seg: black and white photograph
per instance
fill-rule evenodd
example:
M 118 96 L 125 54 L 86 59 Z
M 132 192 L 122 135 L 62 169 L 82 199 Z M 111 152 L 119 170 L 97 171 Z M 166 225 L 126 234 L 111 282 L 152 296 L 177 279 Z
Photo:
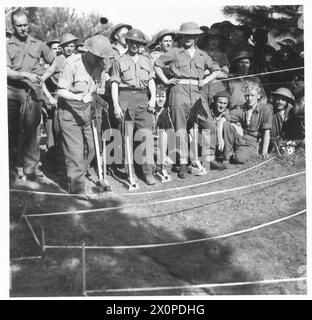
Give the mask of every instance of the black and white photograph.
M 8 285 L 7 299 L 41 298 L 102 299 L 175 298 L 216 299 L 226 297 L 308 297 L 307 266 L 308 252 L 307 211 L 308 176 L 306 170 L 309 143 L 305 104 L 306 86 L 310 75 L 305 71 L 311 46 L 307 34 L 306 14 L 311 7 L 303 3 L 287 2 L 283 5 L 268 1 L 261 5 L 245 2 L 173 1 L 109 0 L 98 2 L 23 1 L 6 1 L 2 7 L 3 43 L 1 50 L 2 81 L 1 96 L 4 101 L 1 134 L 3 180 L 0 185 L 3 198 L 1 222 L 6 249 L 2 263 L 8 270 L 0 275 Z M 182 305 L 174 309 L 168 305 L 159 313 L 180 314 Z M 114 306 L 106 315 L 122 315 L 124 310 Z M 142 310 L 134 308 L 129 316 L 137 317 Z M 202 315 L 204 310 L 197 308 L 194 312 Z

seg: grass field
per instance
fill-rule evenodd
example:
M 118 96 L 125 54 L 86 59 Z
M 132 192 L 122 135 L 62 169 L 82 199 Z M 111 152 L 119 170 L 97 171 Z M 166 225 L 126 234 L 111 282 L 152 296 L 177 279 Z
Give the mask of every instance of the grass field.
M 47 249 L 45 259 L 14 260 L 15 258 L 41 255 L 41 248 L 37 243 L 25 219 L 19 219 L 24 209 L 26 215 L 53 212 L 111 207 L 130 206 L 96 213 L 91 213 L 27 218 L 40 243 L 41 226 L 44 228 L 46 245 L 81 245 L 83 240 L 87 246 L 125 246 L 179 242 L 210 237 L 246 229 L 290 215 L 306 208 L 306 193 L 305 174 L 282 180 L 225 193 L 162 204 L 141 206 L 144 203 L 194 195 L 242 186 L 306 170 L 304 150 L 300 149 L 296 154 L 282 158 L 277 157 L 262 166 L 231 178 L 192 188 L 148 194 L 126 195 L 127 190 L 109 177 L 114 192 L 85 199 L 37 194 L 10 192 L 10 214 L 11 220 L 10 243 L 12 282 L 11 296 L 76 296 L 82 294 L 82 276 L 81 249 Z M 105 289 L 157 287 L 168 286 L 172 287 L 214 283 L 241 282 L 304 277 L 306 262 L 306 213 L 254 231 L 225 238 L 180 245 L 151 248 L 86 250 L 87 278 L 87 290 L 105 290 L 97 295 L 113 296 L 146 295 L 205 295 L 306 294 L 306 282 L 298 282 L 210 288 L 190 288 L 137 292 L 110 292 Z M 211 170 L 206 176 L 191 176 L 184 181 L 176 178 L 176 174 L 172 173 L 173 181 L 149 187 L 140 182 L 140 192 L 170 188 L 212 180 L 238 172 L 261 162 L 259 157 L 244 165 L 230 165 L 229 169 L 221 172 Z M 22 189 L 62 193 L 62 183 L 48 174 L 51 179 L 41 183 L 30 183 Z M 94 183 L 90 180 L 89 187 L 90 193 Z M 90 179 L 97 180 L 93 174 Z

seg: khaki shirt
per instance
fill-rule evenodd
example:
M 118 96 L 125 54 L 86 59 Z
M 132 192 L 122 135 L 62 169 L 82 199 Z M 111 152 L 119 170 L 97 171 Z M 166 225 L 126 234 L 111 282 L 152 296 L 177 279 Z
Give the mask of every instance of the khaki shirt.
M 155 78 L 155 74 L 153 70 L 153 64 L 151 59 L 148 55 L 144 54 L 140 54 L 136 63 L 127 52 L 126 53 L 118 58 L 114 63 L 111 78 L 111 82 L 117 82 L 120 87 L 143 88 L 147 88 L 150 80 Z
M 41 41 L 34 38 L 28 35 L 26 42 L 22 42 L 13 35 L 7 42 L 7 67 L 8 67 L 16 71 L 22 71 L 26 72 L 35 73 L 39 75 L 42 75 L 44 71 L 42 66 L 40 63 L 40 59 L 42 58 L 46 64 L 51 64 L 55 57 L 54 52 L 49 49 L 48 46 Z
M 81 93 L 83 94 L 95 92 L 99 86 L 101 82 L 101 75 L 104 68 L 104 64 L 99 65 L 88 73 L 83 63 L 81 54 L 72 54 L 71 56 L 65 59 L 64 66 L 59 78 L 58 85 L 58 89 L 64 89 L 76 94 Z
M 204 77 L 204 73 L 207 69 L 211 72 L 216 71 L 221 69 L 219 65 L 215 62 L 203 51 L 197 48 L 193 57 L 193 59 L 185 48 L 172 48 L 171 50 L 165 53 L 158 58 L 155 62 L 155 66 L 159 67 L 163 69 L 168 65 L 175 78 L 186 79 L 191 79 L 202 80 Z
M 272 106 L 268 104 L 258 104 L 256 108 L 253 111 L 249 123 L 247 123 L 247 110 L 244 105 L 236 108 L 230 111 L 229 114 L 225 115 L 226 119 L 232 122 L 239 122 L 243 129 L 245 134 L 248 134 L 255 137 L 259 137 L 261 133 L 265 130 L 270 130 L 272 126 L 272 121 L 273 113 Z

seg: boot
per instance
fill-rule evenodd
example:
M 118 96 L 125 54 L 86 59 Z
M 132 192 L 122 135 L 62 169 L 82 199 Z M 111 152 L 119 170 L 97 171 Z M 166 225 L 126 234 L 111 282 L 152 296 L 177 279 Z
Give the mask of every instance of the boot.
M 181 164 L 180 167 L 178 174 L 178 177 L 181 179 L 185 179 L 187 176 L 187 165 L 185 164 Z

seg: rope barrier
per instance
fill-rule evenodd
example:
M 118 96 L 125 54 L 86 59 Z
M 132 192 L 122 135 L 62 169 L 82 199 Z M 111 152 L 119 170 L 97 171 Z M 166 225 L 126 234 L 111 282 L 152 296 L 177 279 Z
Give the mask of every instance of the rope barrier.
M 128 193 L 123 193 L 119 195 L 126 196 L 138 195 L 153 194 L 163 192 L 167 192 L 181 190 L 189 188 L 194 188 L 200 186 L 206 185 L 228 179 L 241 174 L 252 170 L 269 162 L 275 158 L 276 157 L 273 157 L 256 165 L 246 169 L 230 175 L 212 180 L 194 184 L 179 187 L 156 190 L 153 190 L 144 192 Z
M 106 293 L 129 292 L 152 291 L 172 290 L 179 289 L 185 289 L 208 288 L 226 287 L 237 286 L 257 285 L 268 284 L 272 284 L 290 282 L 306 281 L 308 279 L 305 277 L 301 277 L 299 278 L 289 278 L 279 279 L 261 280 L 257 281 L 235 282 L 224 283 L 204 284 L 195 285 L 173 286 L 156 287 L 138 288 L 112 289 L 100 290 L 88 290 L 84 293 Z
M 143 195 L 148 194 L 152 194 L 164 192 L 168 192 L 172 191 L 181 190 L 189 188 L 192 188 L 209 184 L 227 179 L 231 178 L 233 177 L 244 173 L 250 171 L 267 163 L 274 159 L 276 157 L 273 157 L 256 165 L 238 172 L 230 175 L 212 180 L 199 183 L 179 187 L 147 191 L 146 192 L 122 193 L 121 193 L 117 195 L 124 196 Z M 57 193 L 38 191 L 27 190 L 15 189 L 10 189 L 10 192 L 30 193 L 35 194 L 54 196 L 63 196 L 76 197 L 79 196 L 75 194 L 61 193 Z M 88 197 L 97 196 L 98 198 L 98 195 L 87 194 L 86 196 Z M 111 195 L 115 193 L 113 193 L 108 194 Z
M 17 258 L 13 258 L 9 261 L 14 262 L 28 260 L 36 259 L 40 259 L 43 257 L 41 256 L 30 256 L 28 257 L 21 257 Z
M 119 249 L 142 249 L 162 247 L 166 247 L 173 246 L 190 244 L 219 239 L 221 239 L 246 233 L 253 231 L 275 224 L 292 218 L 299 215 L 303 214 L 307 210 L 306 209 L 282 218 L 278 219 L 265 223 L 246 229 L 225 234 L 216 236 L 198 239 L 178 242 L 165 243 L 161 244 L 140 245 L 124 246 L 85 246 L 85 249 L 114 249 L 112 250 Z M 82 246 L 52 246 L 46 245 L 45 248 L 48 249 L 82 249 Z
M 149 202 L 132 204 L 113 207 L 102 208 L 81 210 L 49 213 L 33 214 L 27 214 L 26 217 L 41 217 L 61 215 L 70 215 L 75 214 L 94 213 L 105 212 L 119 209 L 123 209 L 137 207 L 148 206 L 167 203 L 186 200 L 193 199 L 215 195 L 229 192 L 236 191 L 252 187 L 267 183 L 281 180 L 297 176 L 305 173 L 305 170 L 298 173 L 288 175 L 267 180 L 248 185 L 233 188 L 229 189 L 219 190 L 211 192 L 198 194 L 189 196 L 180 197 L 164 200 Z
M 211 83 L 219 82 L 224 81 L 228 81 L 233 80 L 246 78 L 253 77 L 257 76 L 266 75 L 272 74 L 285 72 L 299 70 L 304 69 L 304 67 L 297 67 L 295 68 L 290 68 L 286 69 L 278 70 L 267 72 L 258 73 L 244 76 L 240 76 L 229 78 L 215 80 L 212 82 Z
M 39 241 L 37 236 L 36 235 L 36 234 L 33 229 L 26 215 L 24 215 L 24 218 L 31 232 L 36 243 L 41 247 L 40 241 Z

